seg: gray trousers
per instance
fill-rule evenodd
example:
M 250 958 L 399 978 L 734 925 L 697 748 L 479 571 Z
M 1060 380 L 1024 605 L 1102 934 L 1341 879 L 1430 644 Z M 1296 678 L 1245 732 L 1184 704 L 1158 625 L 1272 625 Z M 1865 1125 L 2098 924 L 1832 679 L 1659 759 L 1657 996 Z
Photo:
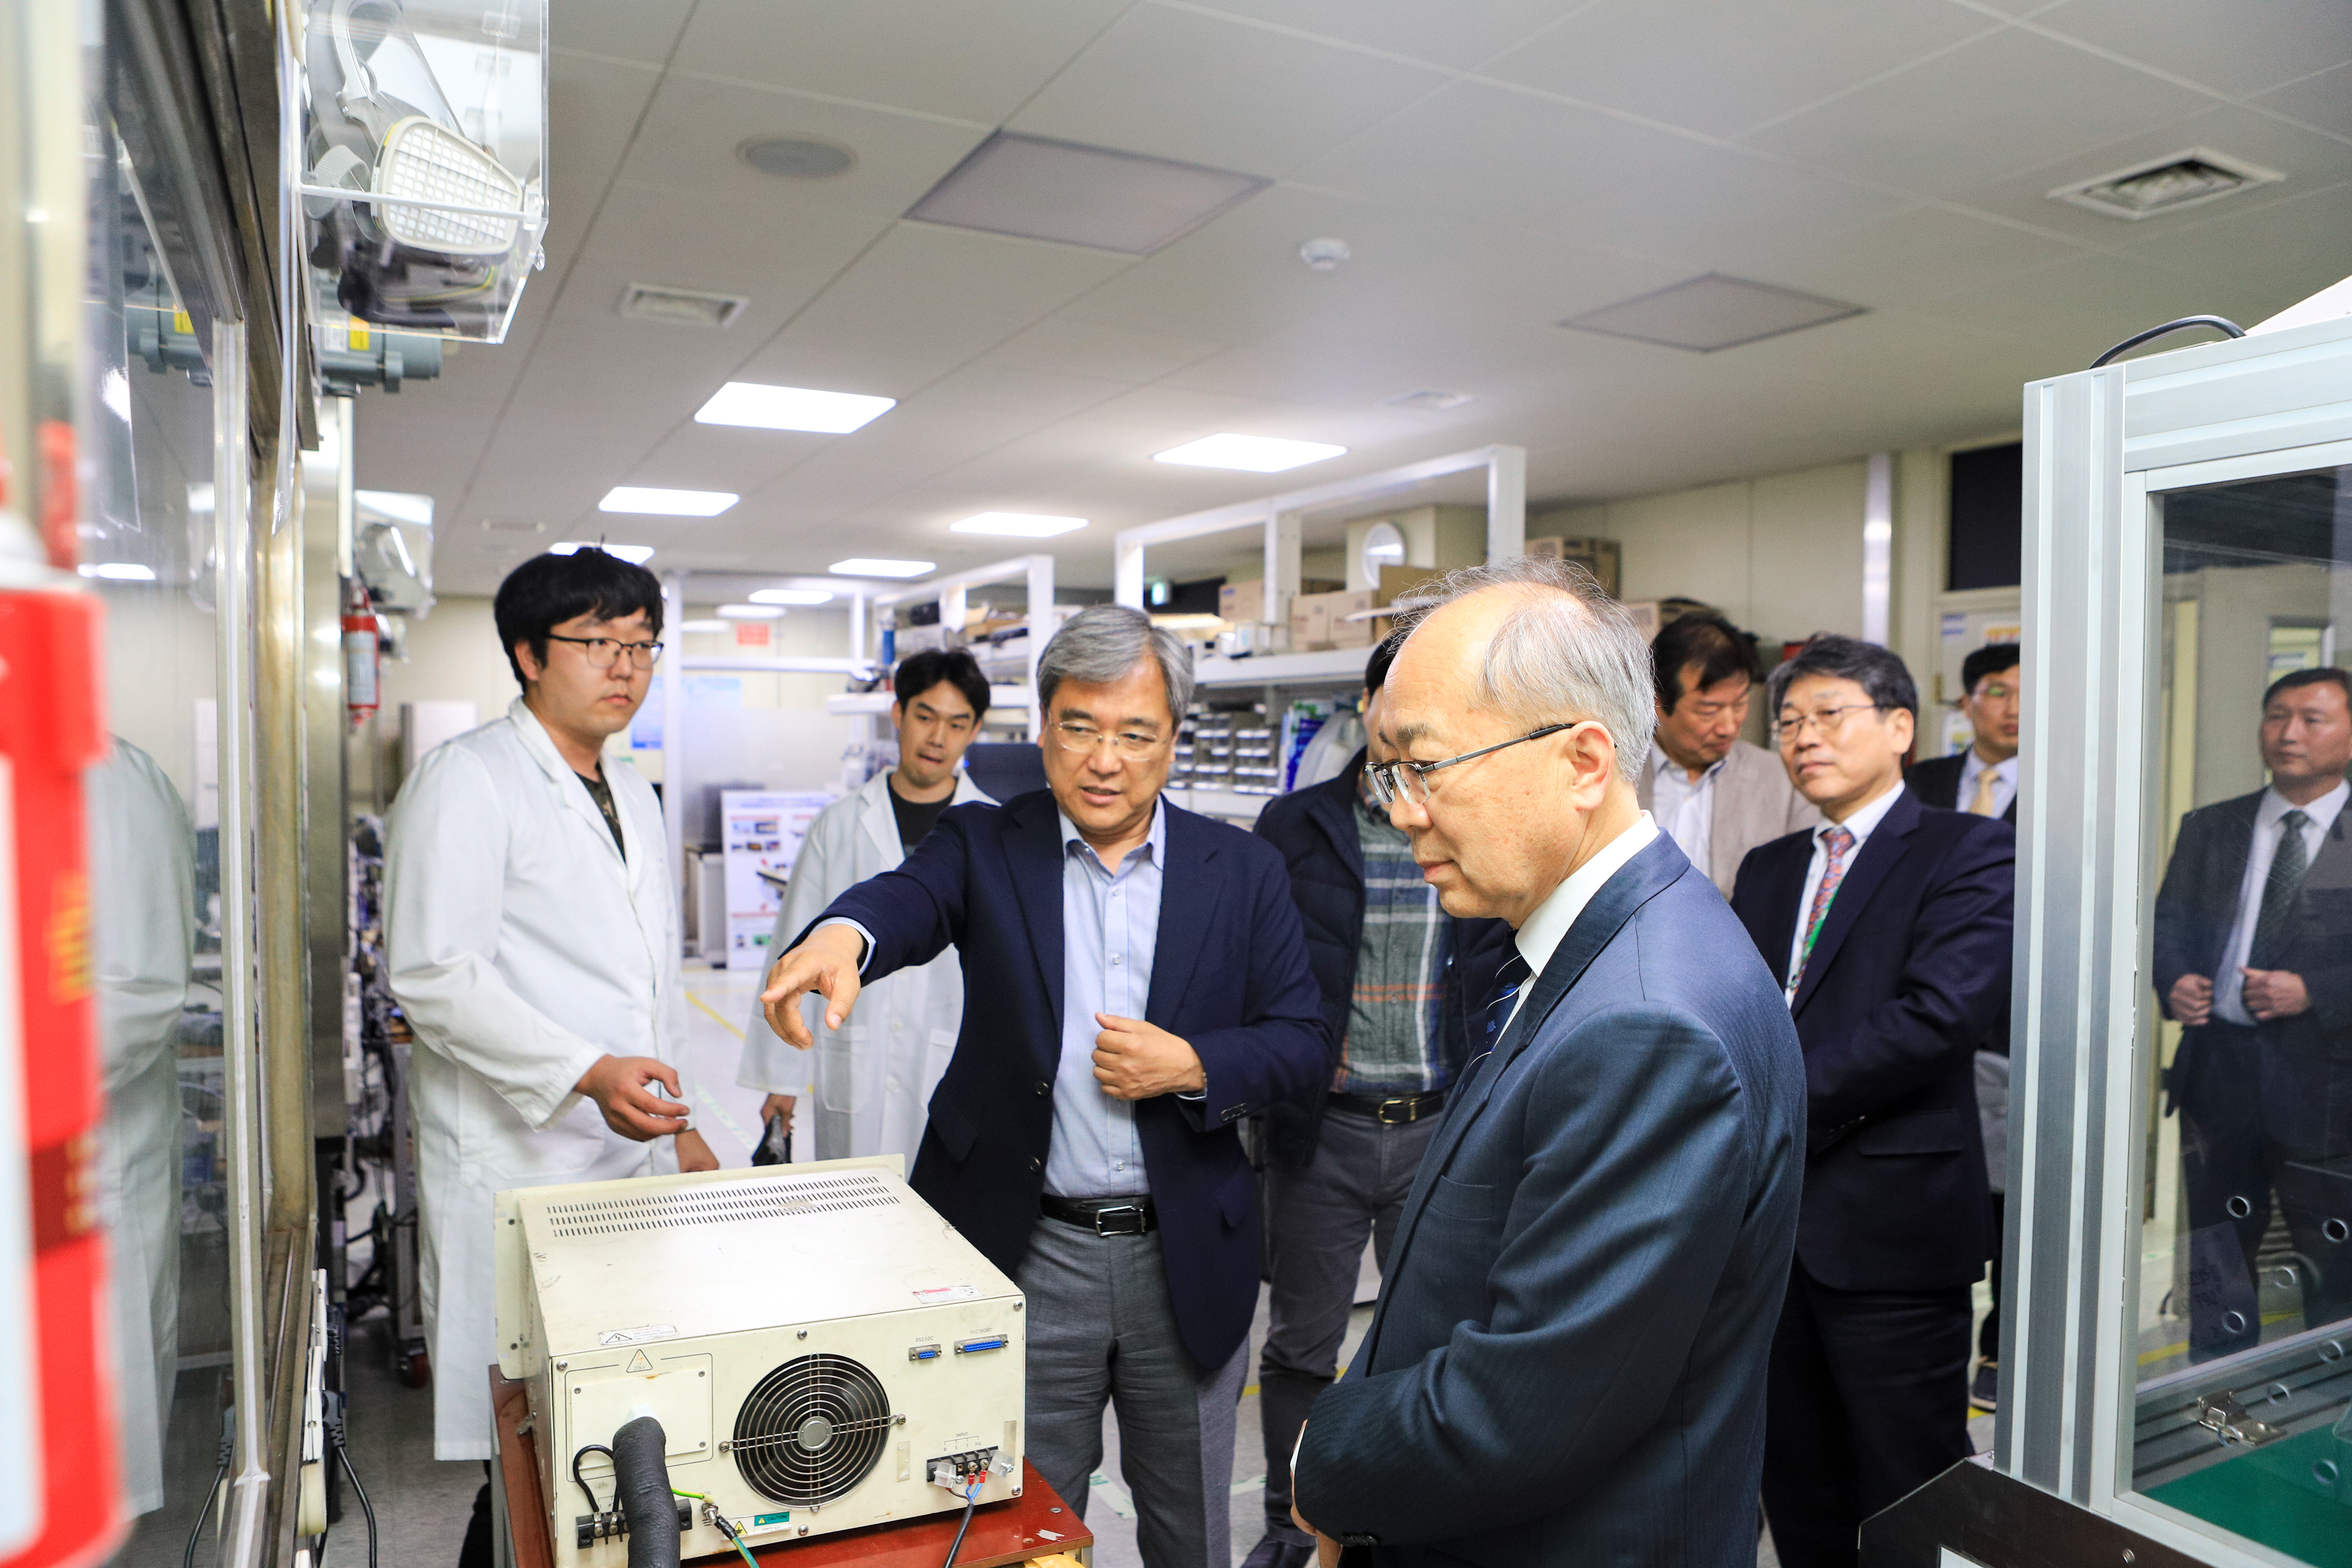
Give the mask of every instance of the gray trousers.
M 1291 1521 L 1290 1457 L 1314 1397 L 1336 1376 L 1368 1234 L 1383 1271 L 1403 1202 L 1441 1117 L 1391 1126 L 1354 1112 L 1328 1110 L 1310 1163 L 1302 1169 L 1272 1160 L 1267 1166 L 1270 1322 L 1259 1372 L 1260 1407 L 1266 1468 L 1265 1503 L 1268 1532 L 1297 1543 L 1308 1540 Z
M 1231 1568 L 1232 1546 L 1229 1514 L 1237 1406 L 1249 1358 L 1246 1340 L 1222 1368 L 1202 1369 L 1183 1350 L 1174 1320 L 1158 1236 L 1105 1237 L 1041 1216 L 1015 1279 L 1028 1299 L 1027 1458 L 1081 1519 L 1086 1514 L 1090 1477 L 1103 1458 L 1102 1416 L 1107 1402 L 1115 1405 L 1119 1425 L 1122 1476 L 1137 1504 L 1139 1549 L 1146 1568 Z

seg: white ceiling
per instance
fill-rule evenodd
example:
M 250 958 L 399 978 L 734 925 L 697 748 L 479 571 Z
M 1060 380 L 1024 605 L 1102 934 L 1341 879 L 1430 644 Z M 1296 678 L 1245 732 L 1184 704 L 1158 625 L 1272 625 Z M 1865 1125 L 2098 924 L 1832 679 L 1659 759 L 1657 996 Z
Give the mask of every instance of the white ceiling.
M 2130 331 L 2192 311 L 2254 321 L 2352 271 L 2352 7 L 2334 0 L 551 0 L 551 237 L 506 345 L 465 347 L 438 381 L 363 402 L 359 482 L 436 498 L 443 591 L 486 593 L 530 545 L 483 519 L 541 519 L 544 535 L 656 544 L 656 568 L 808 573 L 848 553 L 916 555 L 952 569 L 1022 552 L 1026 543 L 949 535 L 948 523 L 982 510 L 1086 515 L 1093 526 L 1052 542 L 1067 581 L 1107 585 L 1116 528 L 1496 440 L 1528 447 L 1530 497 L 1556 502 L 1634 494 L 2014 428 L 2022 381 L 2074 369 Z M 1260 174 L 1273 185 L 1145 259 L 903 222 L 900 215 L 998 126 Z M 1558 329 L 1565 318 L 1712 270 L 1853 301 L 1866 315 L 1709 356 Z M 2206 206 L 2132 224 L 2047 200 L 2051 188 L 2196 145 L 2249 159 L 2287 177 Z M 856 434 L 829 437 L 695 426 L 692 412 L 730 378 L 889 395 L 900 405 Z M 1349 456 L 1276 478 L 1154 465 L 1150 454 L 1221 429 L 1346 444 Z M 632 281 L 746 295 L 751 306 L 723 331 L 624 321 L 614 305 Z M 711 521 L 602 517 L 594 502 L 616 483 L 739 490 L 742 503 Z M 852 171 L 817 183 L 765 176 L 733 155 L 748 139 L 816 136 L 855 150 Z M 1475 402 L 1442 414 L 1381 406 L 1417 387 L 1471 393 Z M 1299 262 L 1300 243 L 1343 237 L 1354 259 L 1327 275 Z

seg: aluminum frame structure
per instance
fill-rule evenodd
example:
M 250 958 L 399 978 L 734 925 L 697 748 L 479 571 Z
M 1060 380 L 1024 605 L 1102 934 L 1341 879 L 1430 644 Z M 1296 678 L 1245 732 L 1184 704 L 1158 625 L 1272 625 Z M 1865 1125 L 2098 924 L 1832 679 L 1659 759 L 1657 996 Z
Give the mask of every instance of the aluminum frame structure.
M 2024 397 L 2024 705 L 2006 1277 L 2011 1286 L 1999 1354 L 2004 1380 L 1992 1467 L 2000 1474 L 2074 1504 L 2192 1560 L 2220 1565 L 2296 1561 L 2134 1490 L 2133 1438 L 2140 1387 L 2137 1352 L 2148 1117 L 2156 1082 L 2149 973 L 2160 783 L 2159 661 L 2165 493 L 2352 464 L 2352 319 L 2338 319 L 2148 357 L 2028 384 Z M 2223 1378 L 2251 1375 L 2238 1364 L 2294 1352 L 2289 1338 L 2196 1369 Z

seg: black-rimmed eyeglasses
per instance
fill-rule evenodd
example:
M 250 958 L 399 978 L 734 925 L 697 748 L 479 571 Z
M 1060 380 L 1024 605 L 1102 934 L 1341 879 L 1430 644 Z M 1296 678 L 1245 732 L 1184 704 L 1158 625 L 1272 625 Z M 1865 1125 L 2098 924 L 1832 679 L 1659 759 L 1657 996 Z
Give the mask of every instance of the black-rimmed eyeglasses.
M 1379 804 L 1391 806 L 1401 799 L 1416 805 L 1426 803 L 1432 792 L 1427 774 L 1502 750 L 1576 727 L 1570 722 L 1550 724 L 1502 742 L 1432 763 L 1400 760 L 1368 765 L 1366 773 L 1371 794 Z
M 576 637 L 549 633 L 549 640 L 583 646 L 587 661 L 593 668 L 608 669 L 625 653 L 636 668 L 651 669 L 656 662 L 664 646 L 658 641 L 625 642 L 607 637 Z

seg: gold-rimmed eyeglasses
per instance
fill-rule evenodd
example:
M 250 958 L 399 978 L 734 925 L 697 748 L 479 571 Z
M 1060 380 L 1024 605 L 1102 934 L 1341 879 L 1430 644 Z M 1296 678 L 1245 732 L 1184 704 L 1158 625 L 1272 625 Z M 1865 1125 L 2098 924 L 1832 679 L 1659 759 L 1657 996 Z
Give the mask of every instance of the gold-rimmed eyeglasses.
M 1514 738 L 1450 758 L 1425 763 L 1408 760 L 1397 760 L 1367 765 L 1366 776 L 1371 793 L 1380 805 L 1391 805 L 1402 799 L 1416 805 L 1425 804 L 1433 792 L 1427 774 L 1513 746 L 1576 727 L 1572 722 L 1562 722 L 1545 726 Z
M 549 633 L 549 640 L 581 646 L 589 665 L 597 669 L 610 668 L 625 652 L 635 668 L 650 669 L 656 664 L 664 645 L 658 641 L 627 642 L 607 637 L 576 637 Z
M 1878 703 L 1859 703 L 1823 708 L 1802 713 L 1786 709 L 1777 716 L 1773 728 L 1773 738 L 1777 743 L 1790 743 L 1801 738 L 1806 728 L 1810 727 L 1824 741 L 1831 740 L 1843 730 L 1852 713 L 1883 710 L 1886 705 Z

